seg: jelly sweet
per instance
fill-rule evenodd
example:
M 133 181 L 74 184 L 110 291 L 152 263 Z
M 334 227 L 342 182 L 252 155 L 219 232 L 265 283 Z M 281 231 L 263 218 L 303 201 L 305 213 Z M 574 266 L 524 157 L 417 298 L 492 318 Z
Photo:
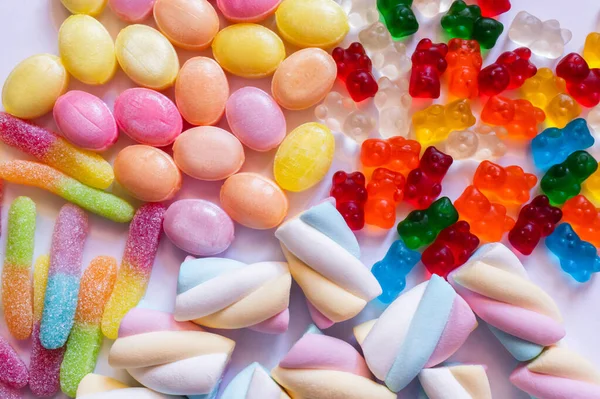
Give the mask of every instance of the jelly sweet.
M 368 139 L 362 144 L 360 158 L 364 167 L 371 168 L 383 167 L 406 175 L 419 165 L 419 157 L 421 150 L 421 146 L 419 142 L 401 137 L 392 137 L 388 139 Z
M 533 139 L 538 133 L 538 125 L 545 121 L 545 114 L 543 110 L 532 105 L 528 100 L 520 99 L 514 100 L 500 96 L 492 96 L 486 103 L 481 113 L 481 120 L 491 125 L 505 127 L 509 137 L 517 139 Z
M 482 60 L 479 42 L 472 40 L 454 39 L 450 40 L 448 44 L 449 50 L 446 59 L 448 65 L 449 85 L 449 90 L 452 95 L 461 98 L 470 98 L 475 97 L 478 93 L 478 78 L 482 65 Z
M 504 167 L 488 161 L 484 161 L 479 164 L 473 179 L 473 185 L 483 193 L 491 202 L 498 202 L 506 206 L 515 205 L 520 205 L 528 201 L 530 197 L 530 191 L 536 184 L 538 179 L 534 174 L 526 173 L 520 166 L 514 165 Z
M 337 66 L 337 75 L 345 84 L 350 95 L 355 102 L 359 102 L 376 95 L 378 88 L 377 82 L 372 74 L 372 64 L 371 60 L 366 54 L 364 47 L 358 42 L 354 42 L 346 49 L 338 47 L 333 50 L 332 54 Z
M 336 208 L 344 218 L 349 227 L 353 230 L 359 230 L 363 228 L 365 223 L 364 207 L 368 196 L 365 185 L 366 183 L 365 176 L 360 172 L 347 173 L 343 171 L 338 171 L 333 175 L 332 182 L 332 186 L 330 194 L 335 200 Z
M 394 226 L 396 219 L 396 208 L 403 198 L 403 191 L 406 180 L 402 174 L 383 168 L 377 168 L 373 173 L 367 187 L 368 198 L 365 207 L 365 221 L 367 224 L 377 226 L 384 229 L 389 229 Z
M 176 46 L 187 50 L 198 51 L 209 47 L 213 39 L 219 31 L 219 18 L 213 6 L 206 0 L 156 0 L 153 11 L 155 20 L 160 31 Z
M 359 32 L 359 40 L 364 46 L 372 60 L 374 68 L 379 71 L 382 76 L 392 80 L 397 80 L 410 70 L 412 64 L 407 54 L 407 49 L 404 43 L 393 41 L 389 32 L 385 26 L 380 22 L 376 22 Z
M 339 131 L 343 133 L 348 137 L 360 143 L 367 139 L 371 131 L 375 130 L 377 121 L 370 114 L 359 109 L 350 97 L 345 97 L 337 92 L 330 92 L 325 99 L 322 104 L 315 108 L 315 116 L 327 126 L 334 131 Z
M 459 215 L 456 209 L 448 197 L 442 197 L 431 204 L 427 209 L 411 211 L 404 220 L 398 224 L 397 229 L 400 236 L 408 248 L 413 250 L 432 243 L 440 232 L 447 227 L 457 222 Z
M 411 7 L 414 0 L 377 0 L 377 6 L 384 21 L 393 38 L 397 40 L 415 33 L 419 27 L 418 21 Z
M 583 57 L 587 62 L 590 68 L 600 68 L 600 33 L 596 32 L 591 32 L 586 38 L 586 39 L 583 51 Z
M 422 254 L 422 262 L 430 273 L 439 275 L 445 278 L 450 272 L 465 263 L 477 248 L 480 242 L 479 238 L 470 232 L 470 225 L 465 221 L 461 220 L 442 230 L 436 239 Z
M 422 39 L 418 44 L 411 58 L 413 65 L 410 81 L 409 92 L 413 98 L 439 98 L 441 89 L 441 76 L 446 70 L 448 65 L 445 58 L 448 52 L 448 46 L 444 43 L 435 44 L 429 39 Z
M 574 120 L 562 129 L 556 128 L 548 128 L 534 138 L 531 142 L 532 155 L 535 165 L 540 169 L 545 170 L 553 165 L 565 161 L 570 154 L 578 150 L 583 150 L 589 148 L 594 144 L 595 140 L 591 133 L 587 123 L 585 119 L 579 118 Z
M 528 47 L 536 54 L 546 58 L 555 59 L 561 56 L 564 52 L 565 45 L 572 39 L 572 32 L 566 29 L 562 29 L 558 20 L 553 19 L 542 22 L 540 19 L 526 11 L 521 11 L 515 17 L 509 29 L 508 35 L 511 40 L 519 45 Z
M 584 195 L 578 195 L 566 201 L 562 209 L 564 222 L 569 223 L 582 240 L 590 242 L 596 247 L 600 246 L 600 210 L 595 207 Z
M 567 82 L 567 91 L 577 102 L 586 107 L 595 107 L 600 101 L 600 69 L 596 68 L 590 68 L 585 59 L 580 55 L 576 53 L 570 53 L 559 62 L 556 68 L 556 74 Z
M 600 257 L 598 256 L 596 247 L 590 243 L 582 240 L 573 229 L 569 223 L 562 223 L 555 228 L 554 232 L 547 237 L 545 241 L 546 245 L 551 252 L 559 258 L 560 264 L 562 269 L 573 277 L 577 281 L 583 283 L 589 281 L 593 273 L 600 272 Z
M 451 131 L 465 129 L 474 125 L 476 121 L 475 117 L 472 112 L 469 100 L 463 99 L 451 102 L 445 105 L 435 104 L 423 110 L 417 112 L 413 114 L 412 120 L 416 138 L 422 145 L 427 146 L 445 140 Z
M 453 158 L 432 146 L 425 150 L 417 168 L 411 171 L 407 177 L 405 189 L 405 200 L 414 206 L 418 209 L 423 209 L 428 207 L 441 193 L 441 183 L 448 170 L 453 162 Z
M 561 209 L 552 206 L 547 196 L 543 195 L 539 195 L 528 204 L 521 209 L 515 225 L 508 235 L 509 241 L 514 248 L 525 255 L 530 255 L 538 244 L 541 238 L 548 236 L 554 231 L 556 224 L 562 219 L 562 213 Z
M 478 3 L 481 9 L 482 15 L 486 17 L 495 17 L 509 11 L 511 8 L 511 4 L 510 0 L 478 0 Z
M 443 144 L 443 150 L 455 160 L 471 158 L 480 160 L 493 159 L 498 158 L 506 154 L 508 148 L 502 139 L 508 134 L 503 127 L 493 127 L 485 124 L 481 124 L 469 130 L 455 131 L 451 132 Z
M 448 11 L 451 5 L 452 0 L 414 0 L 413 5 L 422 15 L 428 18 L 432 18 L 444 12 Z
M 537 68 L 534 64 L 530 62 L 531 52 L 527 47 L 522 47 L 514 50 L 505 52 L 500 55 L 496 62 L 486 67 L 480 72 L 478 80 L 480 94 L 492 96 L 499 94 L 506 90 L 510 90 L 518 88 L 522 86 L 526 80 L 536 75 Z
M 404 289 L 406 285 L 406 277 L 414 267 L 421 260 L 421 253 L 408 249 L 402 240 L 396 240 L 390 247 L 384 258 L 373 265 L 372 272 L 382 287 L 383 293 L 377 298 L 385 304 L 391 303 Z
M 445 31 L 453 38 L 472 39 L 478 41 L 482 48 L 487 49 L 494 47 L 500 35 L 502 34 L 504 27 L 502 23 L 494 19 L 486 17 L 482 17 L 481 8 L 477 5 L 467 5 L 463 0 L 455 0 L 445 16 L 441 18 L 441 24 Z
M 548 197 L 553 205 L 557 204 L 561 205 L 567 200 L 577 195 L 581 190 L 581 184 L 598 169 L 598 163 L 590 154 L 585 151 L 576 151 L 571 154 L 562 162 L 550 167 L 540 182 L 540 186 L 542 190 Z
M 409 83 L 407 79 L 401 79 L 395 82 L 384 76 L 378 80 L 378 91 L 374 98 L 374 102 L 379 112 L 379 131 L 382 137 L 389 138 L 396 136 L 408 137 L 411 121 L 410 114 L 412 103 L 412 98 L 409 93 Z

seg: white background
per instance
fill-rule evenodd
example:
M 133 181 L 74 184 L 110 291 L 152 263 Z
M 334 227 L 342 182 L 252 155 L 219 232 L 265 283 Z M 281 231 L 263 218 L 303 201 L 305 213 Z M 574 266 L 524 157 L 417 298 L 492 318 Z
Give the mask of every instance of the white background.
M 545 246 L 541 243 L 532 256 L 522 259 L 532 279 L 550 293 L 562 311 L 568 333 L 564 342 L 600 367 L 600 346 L 597 341 L 600 328 L 600 282 L 596 276 L 587 284 L 578 284 L 560 270 L 555 258 L 549 255 Z M 68 14 L 58 0 L 2 0 L 0 6 L 0 82 L 4 81 L 13 67 L 24 58 L 39 53 L 57 53 L 57 31 Z M 559 18 L 561 25 L 573 31 L 573 38 L 566 51 L 581 51 L 586 35 L 592 31 L 598 31 L 599 7 L 597 0 L 513 0 L 513 10 L 499 18 L 505 25 L 505 32 L 484 63 L 492 63 L 500 52 L 517 47 L 507 39 L 506 33 L 514 15 L 524 9 L 543 19 Z M 304 300 L 298 287 L 294 284 L 291 302 L 291 325 L 288 333 L 276 337 L 246 330 L 221 333 L 237 341 L 237 346 L 223 386 L 247 364 L 257 360 L 268 368 L 274 367 L 310 323 Z M 526 399 L 527 395 L 512 387 L 506 378 L 517 364 L 484 327 L 479 327 L 451 360 L 487 364 L 494 397 L 502 399 Z M 186 255 L 163 237 L 144 305 L 161 310 L 172 310 L 179 266 Z M 29 195 L 37 204 L 36 256 L 49 252 L 54 219 L 65 201 L 37 189 L 9 185 L 5 193 L 2 215 L 4 221 L 10 202 L 18 195 Z M 272 231 L 255 231 L 236 225 L 236 240 L 223 256 L 247 262 L 284 259 Z M 92 215 L 90 221 L 91 229 L 84 255 L 84 268 L 95 255 L 110 255 L 121 259 L 128 226 L 112 223 Z M 331 175 L 339 169 L 356 170 L 356 146 L 338 135 L 336 157 L 327 179 L 318 187 L 299 194 L 289 194 L 292 215 L 327 197 Z M 376 229 L 367 229 L 358 234 L 365 264 L 369 266 L 383 257 L 391 242 L 397 238 L 394 229 L 388 232 Z M 454 163 L 444 183 L 444 194 L 455 200 L 470 182 L 477 163 L 472 161 Z M 97 95 L 112 105 L 116 96 L 133 85 L 120 70 L 115 79 L 103 87 L 90 87 L 72 79 L 69 89 L 85 90 Z M 218 193 L 222 182 L 199 182 L 186 177 L 178 198 L 200 198 L 218 202 Z M 356 344 L 352 336 L 352 326 L 376 316 L 384 308 L 375 300 L 357 318 L 330 328 L 326 333 Z M 440 31 L 439 17 L 428 20 L 417 13 L 421 26 L 419 32 L 406 42 L 411 53 L 419 38 L 432 37 L 435 41 L 448 40 Z M 246 149 L 246 163 L 242 170 L 258 172 L 270 176 L 274 151 L 264 154 Z M 504 165 L 519 163 L 528 171 L 534 171 L 526 144 L 511 144 L 509 154 L 498 162 Z M 107 363 L 107 355 L 111 342 L 105 340 L 96 371 L 131 382 L 125 371 L 111 369 Z M 107 9 L 99 18 L 107 27 L 114 38 L 125 25 Z M 301 123 L 313 120 L 313 109 L 301 112 L 287 112 L 288 131 Z M 269 91 L 270 79 L 248 81 L 230 77 L 231 91 L 246 85 L 253 85 Z M 427 278 L 424 268 L 420 263 L 408 277 L 408 289 Z M 123 135 L 116 146 L 104 155 L 112 161 L 119 150 L 132 142 Z M 10 340 L 25 360 L 29 355 L 29 343 Z M 26 156 L 2 145 L 0 158 L 5 159 Z M 535 57 L 535 65 L 553 67 L 555 62 Z M 398 397 L 415 398 L 414 386 Z M 179 51 L 182 63 L 196 53 Z M 3 255 L 6 229 L 3 222 L 0 249 Z M 51 117 L 45 117 L 39 123 L 54 128 Z M 345 45 L 357 38 L 355 30 L 345 41 Z M 0 324 L 0 334 L 8 336 L 3 320 Z M 409 209 L 403 206 L 399 210 L 399 218 L 403 217 Z M 428 103 L 415 103 L 415 109 L 425 107 Z M 124 196 L 122 189 L 115 187 L 113 192 Z M 591 150 L 594 156 L 600 155 L 600 150 Z M 273 28 L 273 21 L 269 20 L 265 24 Z M 228 128 L 224 119 L 219 126 Z M 210 49 L 200 54 L 210 55 Z M 374 109 L 370 102 L 365 108 Z M 172 97 L 172 90 L 166 93 Z

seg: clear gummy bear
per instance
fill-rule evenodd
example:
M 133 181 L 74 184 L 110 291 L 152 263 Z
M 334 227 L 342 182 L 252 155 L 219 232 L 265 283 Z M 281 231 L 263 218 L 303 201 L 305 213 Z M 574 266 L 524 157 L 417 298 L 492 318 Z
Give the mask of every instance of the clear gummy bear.
M 372 24 L 379 20 L 379 12 L 377 8 L 376 0 L 338 0 L 344 10 L 347 12 L 350 25 L 354 28 L 360 28 L 364 26 Z
M 501 138 L 507 135 L 506 130 L 502 127 L 494 127 L 487 125 L 478 125 L 471 130 L 455 131 L 450 133 L 444 144 L 444 152 L 452 157 L 456 160 L 471 158 L 479 160 L 494 159 L 503 156 L 507 150 L 506 146 Z
M 553 59 L 559 58 L 564 52 L 565 46 L 572 38 L 572 32 L 567 29 L 562 29 L 558 20 L 553 19 L 542 22 L 539 18 L 525 11 L 521 11 L 515 17 L 510 27 L 508 34 L 510 39 L 519 45 L 529 47 L 533 53 L 546 58 Z
M 375 68 L 384 76 L 394 80 L 399 78 L 410 70 L 412 66 L 412 62 L 408 56 L 406 47 L 403 43 L 393 41 L 391 36 L 384 24 L 378 21 L 359 32 L 359 40 L 368 52 Z
M 449 10 L 452 0 L 414 0 L 413 5 L 422 15 L 428 18 L 434 17 Z
M 600 133 L 600 106 L 595 106 L 589 113 L 587 119 L 587 121 L 589 125 L 596 133 Z
M 412 98 L 408 93 L 409 80 L 403 79 L 397 82 L 392 82 L 388 77 L 381 77 L 378 82 L 379 89 L 374 100 L 376 106 L 379 111 L 379 128 L 381 136 L 385 138 L 396 136 L 400 136 L 407 137 L 410 129 L 411 120 L 409 114 L 412 103 Z
M 375 129 L 376 121 L 366 113 L 359 110 L 352 99 L 344 96 L 337 92 L 330 92 L 322 103 L 315 110 L 315 116 L 331 129 L 331 130 L 341 132 L 347 136 L 360 143 L 366 139 L 371 131 Z

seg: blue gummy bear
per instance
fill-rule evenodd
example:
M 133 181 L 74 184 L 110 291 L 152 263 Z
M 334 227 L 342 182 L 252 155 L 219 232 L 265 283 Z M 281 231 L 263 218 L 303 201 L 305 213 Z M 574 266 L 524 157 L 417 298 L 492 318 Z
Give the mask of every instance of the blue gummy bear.
M 421 259 L 421 254 L 416 251 L 408 249 L 402 240 L 397 240 L 391 246 L 385 256 L 382 260 L 373 265 L 372 272 L 382 287 L 383 292 L 379 297 L 380 301 L 387 304 L 392 302 L 406 286 L 406 276 Z
M 581 117 L 572 121 L 563 128 L 548 128 L 531 140 L 532 153 L 535 166 L 541 170 L 545 170 L 554 165 L 564 162 L 571 153 L 591 147 L 595 141 L 591 133 L 586 120 Z
M 597 254 L 597 250 L 591 243 L 581 240 L 569 223 L 563 223 L 556 227 L 553 233 L 546 238 L 545 242 L 550 251 L 559 258 L 561 267 L 566 272 L 572 276 L 575 280 L 582 283 L 590 280 L 592 274 L 600 271 L 600 258 Z

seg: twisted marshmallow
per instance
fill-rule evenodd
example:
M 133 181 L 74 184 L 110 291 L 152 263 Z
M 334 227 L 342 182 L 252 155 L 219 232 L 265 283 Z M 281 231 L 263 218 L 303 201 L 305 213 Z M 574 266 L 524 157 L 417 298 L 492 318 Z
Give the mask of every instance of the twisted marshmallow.
M 444 279 L 436 275 L 432 275 L 431 279 L 413 288 L 396 299 L 382 314 L 379 319 L 373 320 L 355 327 L 354 332 L 356 338 L 363 350 L 367 364 L 375 376 L 382 381 L 394 392 L 398 392 L 407 386 L 419 373 L 424 368 L 432 367 L 444 361 L 460 348 L 477 325 L 476 318 L 467 304 Z
M 119 337 L 114 343 L 109 354 L 109 364 L 116 368 L 124 368 L 141 384 L 157 392 L 172 395 L 194 395 L 199 399 L 213 399 L 216 395 L 220 381 L 235 346 L 235 342 L 219 335 L 205 332 L 194 324 L 176 322 L 170 314 L 146 309 L 134 308 L 122 320 L 119 331 Z
M 145 388 L 132 388 L 114 379 L 96 374 L 87 374 L 81 381 L 78 387 L 76 395 L 76 399 L 176 399 L 181 397 L 170 396 L 164 395 Z
M 426 394 L 429 399 L 492 399 L 492 394 L 488 378 L 484 367 L 480 365 L 458 365 L 456 366 L 435 368 L 422 370 L 419 374 L 419 380 Z
M 223 392 L 221 399 L 290 399 L 288 395 L 276 384 L 265 369 L 260 364 L 255 362 L 247 367 L 235 376 Z
M 248 265 L 237 261 L 221 258 L 208 258 L 200 259 L 188 258 L 181 266 L 178 283 L 178 293 L 176 298 L 174 316 L 177 321 L 192 321 L 197 324 L 213 328 L 228 329 L 250 328 L 267 333 L 282 333 L 287 330 L 289 322 L 289 302 L 291 283 L 291 277 L 287 263 L 281 262 L 265 262 Z
M 450 273 L 447 279 L 471 307 L 477 316 L 486 322 L 493 333 L 517 360 L 528 361 L 539 355 L 545 346 L 553 345 L 566 335 L 559 309 L 550 296 L 539 287 L 530 281 L 522 264 L 510 249 L 499 243 L 483 245 L 466 264 Z
M 307 298 L 310 312 L 315 324 L 321 328 L 327 328 L 335 323 L 351 319 L 361 311 L 367 303 L 381 294 L 382 290 L 374 275 L 360 261 L 360 249 L 356 238 L 340 214 L 332 203 L 325 202 L 304 212 L 280 226 L 274 234 L 280 240 L 283 251 L 288 261 L 291 274 L 302 289 Z

